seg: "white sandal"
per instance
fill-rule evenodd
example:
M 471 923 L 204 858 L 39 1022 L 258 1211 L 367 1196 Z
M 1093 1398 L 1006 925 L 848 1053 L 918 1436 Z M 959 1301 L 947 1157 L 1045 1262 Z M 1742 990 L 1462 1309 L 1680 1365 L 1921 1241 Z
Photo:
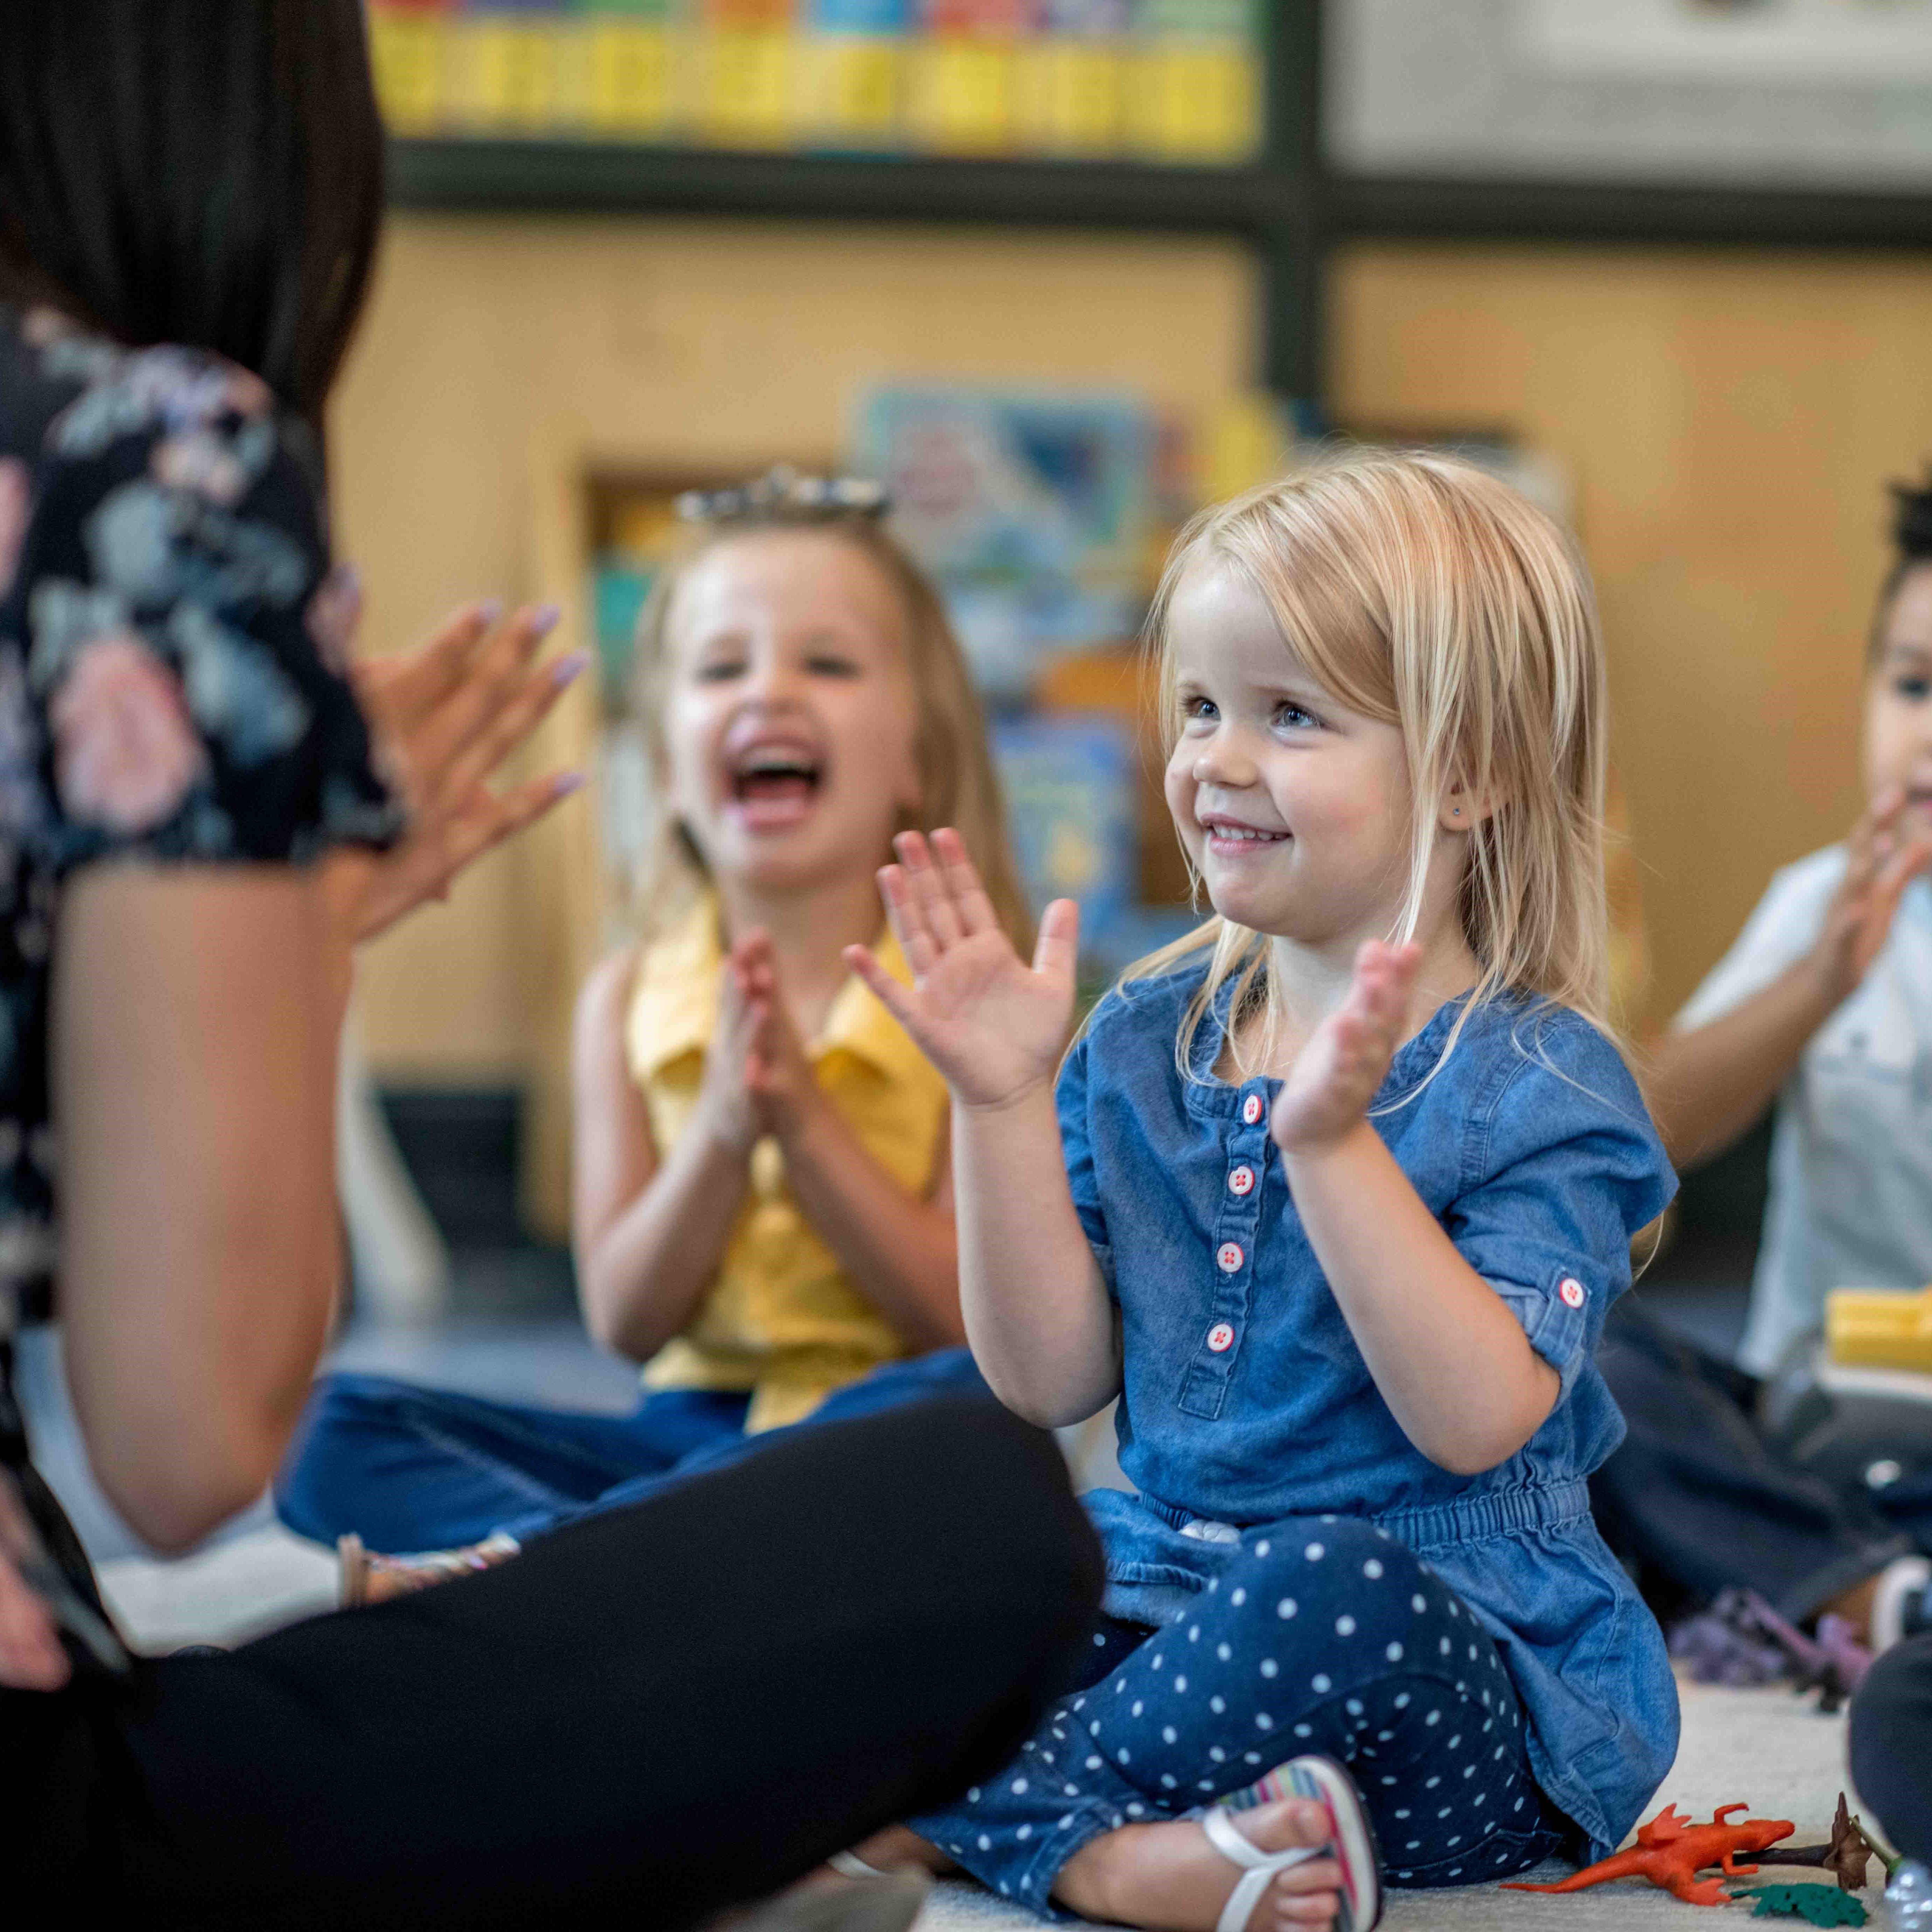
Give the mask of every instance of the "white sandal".
M 1381 1916 L 1380 1863 L 1371 1826 L 1354 1786 L 1342 1766 L 1324 1756 L 1304 1756 L 1277 1766 L 1243 1792 L 1202 1814 L 1200 1821 L 1211 1845 L 1243 1870 L 1217 1921 L 1216 1932 L 1244 1932 L 1255 1906 L 1279 1873 L 1324 1854 L 1334 1856 L 1341 1869 L 1340 1904 L 1334 1932 L 1372 1932 Z M 1295 1798 L 1319 1803 L 1328 1814 L 1330 1835 L 1324 1845 L 1268 1852 L 1255 1845 L 1234 1823 L 1234 1810 Z

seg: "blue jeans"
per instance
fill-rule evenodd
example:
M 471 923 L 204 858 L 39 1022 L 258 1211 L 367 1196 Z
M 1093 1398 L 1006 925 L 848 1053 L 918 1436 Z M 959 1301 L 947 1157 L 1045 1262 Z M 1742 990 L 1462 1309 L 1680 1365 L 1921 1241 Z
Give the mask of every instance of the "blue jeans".
M 908 1822 L 999 1893 L 1048 1913 L 1058 1873 L 1082 1845 L 1126 1824 L 1187 1816 L 1297 1754 L 1324 1754 L 1348 1768 L 1378 1835 L 1388 1882 L 1406 1888 L 1474 1883 L 1514 1876 L 1564 1846 L 1574 1833 L 1544 1799 L 1528 1767 L 1522 1709 L 1494 1642 L 1433 1572 L 1384 1532 L 1349 1519 L 1288 1518 L 1271 1526 L 1171 1622 L 1153 1632 L 1108 1619 L 1094 1634 L 1088 1682 L 1055 1705 L 1015 1760 L 949 1808 Z
M 374 1550 L 406 1552 L 470 1544 L 502 1529 L 524 1543 L 568 1520 L 644 1499 L 671 1483 L 729 1465 L 803 1430 L 940 1396 L 987 1393 L 968 1351 L 961 1348 L 886 1366 L 836 1391 L 800 1424 L 748 1436 L 743 1432 L 748 1394 L 675 1390 L 648 1396 L 630 1415 L 610 1416 L 502 1402 L 376 1376 L 340 1374 L 320 1381 L 275 1488 L 278 1513 L 295 1532 L 327 1543 L 352 1532 Z

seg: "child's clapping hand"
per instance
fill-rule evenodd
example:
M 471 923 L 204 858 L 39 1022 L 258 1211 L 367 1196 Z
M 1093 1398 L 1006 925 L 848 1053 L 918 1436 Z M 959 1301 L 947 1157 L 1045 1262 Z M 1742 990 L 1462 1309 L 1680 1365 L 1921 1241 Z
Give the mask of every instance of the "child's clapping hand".
M 744 1084 L 763 1132 L 784 1140 L 800 1126 L 824 1096 L 778 981 L 775 950 L 768 934 L 754 930 L 733 949 L 732 963 L 753 1021 L 743 1064 Z
M 1824 927 L 1811 956 L 1828 1005 L 1834 1008 L 1858 988 L 1886 940 L 1901 897 L 1910 883 L 1932 862 L 1932 844 L 1922 832 L 1907 833 L 1902 824 L 1909 798 L 1904 788 L 1894 786 L 1882 793 L 1856 824 L 1846 842 L 1846 872 L 1827 910 Z
M 957 1100 L 971 1108 L 1000 1108 L 1052 1078 L 1064 1045 L 1074 1004 L 1078 910 L 1071 900 L 1054 901 L 1043 914 L 1031 967 L 1022 959 L 1004 930 L 957 831 L 942 828 L 928 842 L 916 832 L 902 834 L 894 842 L 902 863 L 883 868 L 878 876 L 890 920 L 916 978 L 910 992 L 886 972 L 868 948 L 848 947 L 844 958 L 946 1078 Z
M 766 1015 L 748 988 L 740 956 L 746 942 L 741 942 L 727 958 L 721 970 L 718 1016 L 706 1053 L 697 1114 L 712 1141 L 734 1155 L 745 1156 L 766 1130 L 748 1076 L 749 1063 Z
M 718 1022 L 706 1058 L 700 1106 L 714 1141 L 736 1155 L 746 1155 L 758 1140 L 768 1136 L 784 1139 L 800 1125 L 823 1096 L 778 981 L 774 948 L 767 933 L 754 929 L 733 946 L 722 970 Z
M 1421 948 L 1368 941 L 1358 952 L 1352 986 L 1342 1004 L 1314 1029 L 1276 1099 L 1270 1125 L 1273 1137 L 1286 1155 L 1317 1152 L 1338 1141 L 1362 1122 L 1405 1035 L 1411 993 L 1421 957 Z

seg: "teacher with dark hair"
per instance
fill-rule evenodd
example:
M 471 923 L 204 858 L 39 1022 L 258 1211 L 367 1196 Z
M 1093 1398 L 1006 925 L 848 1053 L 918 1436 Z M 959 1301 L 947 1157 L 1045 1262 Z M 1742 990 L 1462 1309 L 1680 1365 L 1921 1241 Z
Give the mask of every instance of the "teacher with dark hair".
M 567 788 L 545 778 L 497 794 L 485 781 L 528 734 L 572 668 L 537 663 L 548 614 L 466 609 L 414 654 L 350 664 L 356 592 L 328 556 L 322 466 L 324 408 L 363 302 L 380 229 L 382 148 L 356 0 L 4 0 L 0 41 L 0 1907 L 22 1930 L 117 1910 L 144 1928 L 502 1927 L 598 1922 L 671 1927 L 774 1891 L 884 1822 L 942 1801 L 1017 1745 L 1094 1607 L 1097 1561 L 1051 1444 L 988 1403 L 958 1402 L 814 1432 L 652 1502 L 563 1530 L 499 1569 L 374 1607 L 311 1620 L 231 1652 L 129 1659 L 110 1627 L 84 1556 L 30 1460 L 7 1343 L 20 1322 L 58 1316 L 75 1406 L 98 1478 L 130 1527 L 161 1551 L 185 1550 L 260 1493 L 284 1450 L 330 1326 L 340 1269 L 332 1160 L 335 1055 L 355 944 L 400 916 Z M 837 1919 L 818 1892 L 780 1910 Z

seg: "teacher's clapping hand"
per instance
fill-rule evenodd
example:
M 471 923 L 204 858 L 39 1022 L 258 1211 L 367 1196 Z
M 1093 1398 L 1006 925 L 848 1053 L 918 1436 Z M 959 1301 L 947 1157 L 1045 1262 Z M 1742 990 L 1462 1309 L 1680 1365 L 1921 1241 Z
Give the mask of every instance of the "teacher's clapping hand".
M 557 619 L 555 606 L 524 606 L 501 622 L 494 603 L 464 606 L 416 650 L 358 662 L 350 671 L 357 694 L 410 814 L 402 840 L 388 851 L 344 850 L 332 858 L 332 883 L 352 940 L 370 939 L 426 901 L 444 897 L 453 878 L 476 858 L 527 826 L 581 784 L 576 772 L 553 772 L 494 790 L 490 780 L 525 742 L 587 662 L 580 652 L 538 664 L 534 660 Z

